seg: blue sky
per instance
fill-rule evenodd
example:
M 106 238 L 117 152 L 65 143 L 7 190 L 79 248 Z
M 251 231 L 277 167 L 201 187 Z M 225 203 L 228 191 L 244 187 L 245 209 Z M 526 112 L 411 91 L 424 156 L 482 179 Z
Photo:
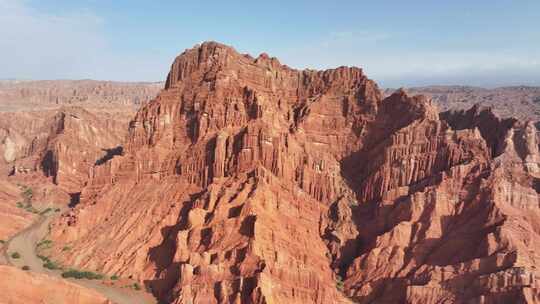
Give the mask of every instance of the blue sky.
M 282 63 L 297 68 L 311 68 L 322 69 L 345 65 L 361 66 L 370 77 L 389 87 L 435 84 L 457 84 L 489 86 L 527 84 L 540 86 L 540 0 L 416 1 L 181 1 L 31 0 L 0 0 L 0 78 L 49 79 L 91 79 L 158 81 L 165 79 L 169 66 L 176 55 L 202 41 L 213 40 L 231 45 L 241 52 L 246 52 L 255 56 L 262 52 L 278 57 Z

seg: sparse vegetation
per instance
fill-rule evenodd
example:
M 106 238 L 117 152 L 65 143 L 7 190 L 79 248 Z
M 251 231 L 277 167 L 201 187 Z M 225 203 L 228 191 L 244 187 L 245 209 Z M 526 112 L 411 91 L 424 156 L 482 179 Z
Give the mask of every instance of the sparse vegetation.
M 43 261 L 45 262 L 49 260 L 49 258 L 45 256 L 41 255 L 38 254 L 37 257 Z
M 5 240 L 1 240 L 0 238 L 0 244 L 4 244 L 7 242 Z
M 49 260 L 43 264 L 43 267 L 51 270 L 57 270 L 62 268 L 55 263 L 55 262 Z
M 25 199 L 31 200 L 33 196 L 33 192 L 31 188 L 24 186 L 23 185 L 23 190 L 22 194 Z
M 36 214 L 40 212 L 36 209 L 28 202 L 25 204 L 22 202 L 17 202 L 16 205 L 17 207 L 25 210 L 29 212 Z
M 26 265 L 25 264 L 22 268 L 22 270 L 27 271 L 31 270 L 30 269 L 30 267 Z
M 62 210 L 59 208 L 54 209 L 55 212 L 59 212 Z
M 45 240 L 41 240 L 37 245 L 37 248 L 42 249 L 47 249 L 52 247 L 52 241 L 47 239 L 43 239 Z
M 142 289 L 141 288 L 139 284 L 138 283 L 134 283 L 133 285 L 133 289 L 138 291 Z
M 15 259 L 19 259 L 21 256 L 18 252 L 14 252 L 11 254 L 11 258 Z
M 37 214 L 40 212 L 32 206 L 33 191 L 31 188 L 24 185 L 20 185 L 21 191 L 21 196 L 23 197 L 23 201 L 22 202 L 20 201 L 16 203 L 17 207 L 23 209 L 24 209 L 29 212 Z
M 114 275 L 109 278 L 112 280 L 117 280 L 120 278 L 116 275 Z
M 65 278 L 86 279 L 93 280 L 98 279 L 98 280 L 103 278 L 103 275 L 89 271 L 81 271 L 73 269 L 71 269 L 62 273 L 62 277 Z
M 41 255 L 38 255 L 38 259 L 39 257 L 44 263 L 43 262 L 43 267 L 51 270 L 55 270 L 62 269 L 62 267 L 60 266 L 49 258 L 49 257 Z
M 62 251 L 67 251 L 71 250 L 71 247 L 69 246 L 64 246 L 62 249 Z
M 342 276 L 337 276 L 336 279 L 336 287 L 339 291 L 343 291 L 344 287 L 344 283 L 341 277 Z
M 50 208 L 47 208 L 41 211 L 40 214 L 40 215 L 44 215 L 48 213 L 49 212 L 53 211 L 53 209 L 49 207 Z
M 24 209 L 29 212 L 36 214 L 37 214 L 40 212 L 31 205 L 26 205 Z

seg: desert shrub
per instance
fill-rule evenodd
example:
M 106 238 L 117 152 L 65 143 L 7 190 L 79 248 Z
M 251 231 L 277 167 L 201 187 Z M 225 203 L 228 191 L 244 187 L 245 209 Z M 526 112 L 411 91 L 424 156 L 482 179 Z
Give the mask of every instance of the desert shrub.
M 24 187 L 23 193 L 22 194 L 25 198 L 30 199 L 33 197 L 33 193 L 32 189 L 28 187 Z
M 62 210 L 59 208 L 54 209 L 55 212 L 59 212 Z
M 11 258 L 15 259 L 19 259 L 21 256 L 18 252 L 14 252 L 11 254 Z
M 49 207 L 50 208 L 47 208 L 41 211 L 40 214 L 40 215 L 44 215 L 53 210 L 53 209 Z
M 18 208 L 24 208 L 24 206 L 22 202 L 17 202 L 16 205 Z
M 51 240 L 45 239 L 43 240 L 41 240 L 37 245 L 38 248 L 42 248 L 46 249 L 51 247 L 53 242 Z
M 22 270 L 29 271 L 30 269 L 30 267 L 26 265 L 22 267 Z
M 51 270 L 57 270 L 62 268 L 60 267 L 54 262 L 50 260 L 47 260 L 43 265 L 43 267 Z
M 5 240 L 1 240 L 0 238 L 0 244 L 4 244 L 7 242 Z
M 343 291 L 344 287 L 344 283 L 341 277 L 339 276 L 337 276 L 336 279 L 336 288 L 341 291 Z
M 62 249 L 62 251 L 67 251 L 71 250 L 71 247 L 69 246 L 64 246 Z
M 49 260 L 49 258 L 45 256 L 41 255 L 38 254 L 37 257 L 43 261 L 45 262 Z
M 141 290 L 141 288 L 139 284 L 138 283 L 134 283 L 133 285 L 133 289 L 136 290 Z
M 50 259 L 49 257 L 41 255 L 37 255 L 39 259 L 41 259 L 44 263 L 43 262 L 43 267 L 51 270 L 55 270 L 62 269 L 59 265 L 51 260 Z
M 37 214 L 40 212 L 31 205 L 26 205 L 24 208 L 26 211 Z
M 114 275 L 109 278 L 112 280 L 117 280 L 120 278 L 116 275 Z
M 102 279 L 103 275 L 89 271 L 81 271 L 73 269 L 69 269 L 71 270 L 66 271 L 61 274 L 63 278 L 87 279 L 91 280 L 98 279 Z

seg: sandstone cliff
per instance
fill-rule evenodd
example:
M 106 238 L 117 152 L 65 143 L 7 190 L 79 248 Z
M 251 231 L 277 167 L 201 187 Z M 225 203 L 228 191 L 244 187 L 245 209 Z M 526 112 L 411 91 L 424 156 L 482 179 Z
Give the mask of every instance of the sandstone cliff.
M 379 89 L 359 68 L 345 67 L 323 71 L 295 70 L 264 54 L 254 58 L 217 43 L 208 42 L 182 53 L 173 63 L 164 89 L 154 101 L 142 107 L 131 122 L 123 153 L 92 166 L 80 203 L 53 225 L 51 235 L 57 245 L 51 250 L 63 263 L 140 280 L 166 303 L 406 303 L 534 303 L 538 302 L 537 255 L 534 249 L 540 245 L 538 142 L 534 125 L 500 119 L 486 109 L 440 114 L 425 96 L 410 97 L 402 89 L 385 98 Z M 67 244 L 74 249 L 66 253 L 60 249 Z
M 0 168 L 3 176 L 10 175 L 17 180 L 34 182 L 42 176 L 68 193 L 79 193 L 87 181 L 90 167 L 122 152 L 121 145 L 127 133 L 127 128 L 130 111 L 124 114 L 116 113 L 91 112 L 78 107 L 63 107 L 57 110 L 25 112 L 0 113 L 0 153 L 4 157 L 0 157 Z

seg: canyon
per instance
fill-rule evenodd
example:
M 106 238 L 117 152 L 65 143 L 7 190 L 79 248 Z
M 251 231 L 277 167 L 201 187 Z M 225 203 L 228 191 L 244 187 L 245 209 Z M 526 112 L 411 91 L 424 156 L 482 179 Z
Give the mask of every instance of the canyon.
M 217 42 L 205 42 L 183 52 L 174 60 L 165 83 L 115 84 L 89 81 L 75 82 L 34 82 L 26 89 L 25 82 L 0 84 L 0 158 L 0 220 L 0 238 L 13 241 L 18 231 L 30 227 L 41 215 L 16 206 L 18 202 L 31 202 L 35 208 L 62 208 L 52 219 L 46 236 L 52 244 L 39 252 L 60 264 L 138 283 L 162 303 L 540 303 L 538 256 L 540 245 L 540 158 L 535 113 L 514 115 L 512 100 L 490 104 L 483 95 L 460 88 L 423 88 L 383 90 L 357 67 L 342 67 L 322 71 L 293 69 L 266 54 L 253 57 Z M 80 298 L 63 295 L 56 301 L 68 303 L 105 303 L 111 299 L 78 284 L 2 265 L 0 271 L 29 288 L 48 292 L 27 282 L 50 282 L 50 290 L 76 288 Z M 527 102 L 534 106 L 534 89 L 527 88 Z M 9 300 L 20 290 L 10 289 Z

